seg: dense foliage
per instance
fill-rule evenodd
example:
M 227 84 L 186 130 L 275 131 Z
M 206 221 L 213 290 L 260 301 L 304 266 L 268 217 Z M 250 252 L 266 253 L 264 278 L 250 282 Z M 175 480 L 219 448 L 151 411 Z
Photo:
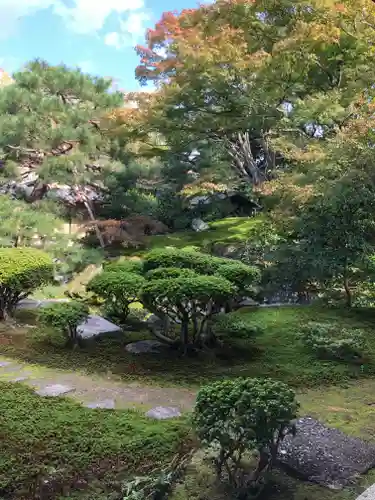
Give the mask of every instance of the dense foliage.
M 293 426 L 291 421 L 295 418 L 298 407 L 294 393 L 286 384 L 269 379 L 235 379 L 216 382 L 199 390 L 193 417 L 193 421 L 198 435 L 206 445 L 217 446 L 216 467 L 218 477 L 221 478 L 224 469 L 228 475 L 230 483 L 243 494 L 242 498 L 253 498 L 260 493 L 266 474 L 272 467 L 277 455 L 278 447 L 283 439 L 289 432 L 293 432 Z M 253 471 L 241 471 L 242 459 L 246 453 L 252 453 L 255 449 L 258 453 L 258 461 Z
M 122 321 L 125 321 L 129 313 L 129 306 L 137 300 L 141 288 L 143 284 L 144 280 L 140 275 L 130 272 L 120 266 L 118 270 L 105 270 L 93 278 L 87 286 L 87 291 L 94 293 L 98 297 L 104 300 L 105 306 L 107 310 L 110 314 L 115 316 Z
M 43 251 L 31 248 L 0 248 L 0 319 L 3 319 L 13 312 L 17 302 L 25 298 L 33 291 L 51 281 L 53 276 L 53 267 L 51 258 Z
M 48 327 L 51 327 L 59 333 L 63 334 L 66 339 L 67 346 L 74 347 L 80 343 L 80 337 L 77 330 L 79 325 L 83 323 L 87 320 L 89 313 L 88 306 L 80 302 L 64 302 L 58 303 L 50 304 L 40 309 L 38 316 L 39 321 Z

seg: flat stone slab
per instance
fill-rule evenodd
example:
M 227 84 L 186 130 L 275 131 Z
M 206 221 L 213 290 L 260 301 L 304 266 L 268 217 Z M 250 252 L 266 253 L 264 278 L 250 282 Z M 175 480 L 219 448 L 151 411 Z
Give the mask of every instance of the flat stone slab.
M 350 437 L 336 429 L 328 427 L 322 423 L 310 417 L 303 417 L 298 420 L 296 425 L 297 431 L 296 436 L 287 436 L 280 446 L 278 458 L 279 463 L 303 479 L 334 489 L 340 489 L 353 481 L 358 475 L 366 472 L 375 466 L 375 447 L 370 445 L 358 438 Z
M 46 386 L 42 389 L 36 390 L 35 392 L 39 395 L 43 397 L 55 397 L 62 396 L 69 393 L 74 391 L 75 389 L 69 386 L 64 385 L 60 384 L 54 384 Z
M 13 379 L 10 380 L 10 382 L 14 383 L 18 383 L 23 382 L 29 379 L 27 378 L 29 377 L 24 377 L 20 376 L 22 377 L 17 377 Z
M 95 409 L 114 409 L 115 407 L 115 401 L 111 399 L 108 399 L 100 401 L 91 403 L 84 405 L 88 408 Z
M 161 420 L 179 417 L 181 416 L 181 413 L 179 409 L 175 407 L 163 407 L 159 406 L 154 408 L 150 410 L 146 413 L 146 416 L 152 418 L 159 420 Z
M 84 323 L 77 328 L 77 331 L 82 339 L 88 339 L 108 333 L 121 332 L 121 328 L 107 320 L 99 316 L 94 315 L 90 315 L 85 323 Z
M 7 367 L 11 365 L 12 363 L 8 361 L 0 361 L 0 368 L 5 367 Z
M 143 340 L 127 344 L 125 348 L 127 352 L 134 354 L 154 353 L 155 354 L 160 353 L 161 349 L 165 349 L 166 345 L 160 342 L 152 340 Z
M 371 486 L 360 495 L 356 500 L 375 500 L 375 484 L 374 484 Z

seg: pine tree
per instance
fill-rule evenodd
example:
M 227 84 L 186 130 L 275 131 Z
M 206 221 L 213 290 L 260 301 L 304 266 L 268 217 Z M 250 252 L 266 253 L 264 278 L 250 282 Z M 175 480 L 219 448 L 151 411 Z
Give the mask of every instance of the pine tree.
M 43 197 L 49 188 L 61 185 L 69 186 L 72 200 L 84 205 L 91 219 L 95 219 L 92 206 L 92 192 L 97 192 L 103 189 L 102 180 L 107 173 L 121 166 L 111 158 L 111 142 L 102 120 L 108 113 L 122 105 L 124 97 L 118 92 L 110 92 L 111 80 L 84 74 L 78 69 L 70 69 L 64 65 L 52 66 L 40 60 L 28 63 L 24 70 L 15 74 L 13 84 L 0 89 L 0 150 L 3 178 L 33 178 L 33 188 L 27 199 L 32 202 Z M 99 241 L 103 244 L 100 232 L 97 231 Z

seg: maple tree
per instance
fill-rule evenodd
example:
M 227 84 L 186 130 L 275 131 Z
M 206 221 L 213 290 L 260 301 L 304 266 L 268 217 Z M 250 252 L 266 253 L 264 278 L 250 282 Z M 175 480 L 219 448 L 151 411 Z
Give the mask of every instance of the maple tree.
M 283 0 L 277 3 L 272 0 L 219 0 L 213 4 L 176 13 L 167 12 L 147 35 L 147 45 L 136 48 L 142 59 L 135 73 L 142 83 L 155 82 L 159 89 L 158 96 L 148 113 L 149 127 L 157 127 L 167 139 L 172 151 L 182 151 L 208 141 L 222 148 L 237 175 L 256 186 L 273 177 L 276 169 L 316 157 L 316 143 L 334 133 L 348 116 L 353 99 L 374 81 L 372 36 L 375 5 L 369 0 L 351 1 L 316 0 L 312 2 Z

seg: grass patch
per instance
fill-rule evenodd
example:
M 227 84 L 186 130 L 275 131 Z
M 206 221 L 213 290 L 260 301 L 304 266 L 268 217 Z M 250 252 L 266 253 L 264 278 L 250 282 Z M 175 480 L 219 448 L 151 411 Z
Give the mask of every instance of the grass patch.
M 150 250 L 156 248 L 163 248 L 167 246 L 179 248 L 192 246 L 196 246 L 203 250 L 208 251 L 212 250 L 214 246 L 226 246 L 230 245 L 239 246 L 243 245 L 251 236 L 251 232 L 264 222 L 260 215 L 259 217 L 233 217 L 224 219 L 209 223 L 210 230 L 200 232 L 190 231 L 183 231 L 170 234 L 151 236 L 146 239 L 145 245 L 146 249 L 128 249 L 123 253 L 128 256 L 141 256 Z
M 162 464 L 171 459 L 188 437 L 188 426 L 184 420 L 159 422 L 149 419 L 135 412 L 120 410 L 93 410 L 82 407 L 70 400 L 41 398 L 25 387 L 19 385 L 0 383 L 1 430 L 0 498 L 40 498 L 55 498 L 59 495 L 66 495 L 70 490 L 99 479 L 103 487 L 115 479 L 121 476 L 125 477 Z
M 126 380 L 135 380 L 143 383 L 174 386 L 183 385 L 194 387 L 210 381 L 224 377 L 247 376 L 269 376 L 283 381 L 295 387 L 314 387 L 324 384 L 341 384 L 351 379 L 363 378 L 374 374 L 375 346 L 375 337 L 370 319 L 361 320 L 358 314 L 343 310 L 321 309 L 314 307 L 278 307 L 249 310 L 242 310 L 238 312 L 245 320 L 261 325 L 265 332 L 254 338 L 242 339 L 234 342 L 230 339 L 223 349 L 212 353 L 200 354 L 195 357 L 183 357 L 173 350 L 164 355 L 131 355 L 124 349 L 127 343 L 141 339 L 151 338 L 148 332 L 126 332 L 117 338 L 89 342 L 85 348 L 69 351 L 61 346 L 40 341 L 40 328 L 10 328 L 6 325 L 0 326 L 0 353 L 29 362 L 51 367 L 108 375 Z M 296 339 L 296 335 L 308 321 L 327 321 L 340 326 L 360 328 L 366 332 L 369 351 L 369 361 L 365 366 L 351 365 L 342 362 L 320 360 Z M 34 312 L 22 310 L 17 312 L 18 321 L 23 321 L 29 325 L 35 322 Z

